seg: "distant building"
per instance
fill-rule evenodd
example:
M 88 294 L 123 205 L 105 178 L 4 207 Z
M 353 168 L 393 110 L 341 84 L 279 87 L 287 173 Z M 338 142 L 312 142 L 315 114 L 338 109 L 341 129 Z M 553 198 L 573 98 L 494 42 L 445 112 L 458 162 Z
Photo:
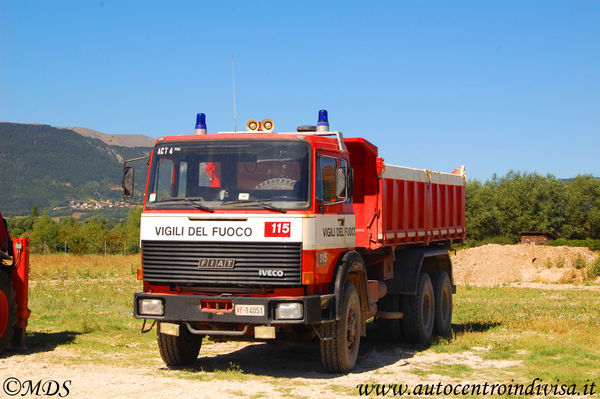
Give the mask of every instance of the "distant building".
M 528 244 L 536 244 L 556 240 L 557 237 L 550 233 L 546 232 L 537 232 L 520 232 L 521 239 L 521 243 Z

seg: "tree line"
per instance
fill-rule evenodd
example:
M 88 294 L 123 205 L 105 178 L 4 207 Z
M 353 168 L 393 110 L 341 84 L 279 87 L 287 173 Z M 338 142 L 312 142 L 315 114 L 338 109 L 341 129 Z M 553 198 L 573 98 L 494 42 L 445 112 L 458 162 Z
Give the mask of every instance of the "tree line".
M 50 217 L 45 213 L 38 215 L 37 207 L 33 206 L 32 216 L 7 218 L 8 227 L 12 237 L 22 236 L 29 237 L 31 253 L 66 252 L 75 254 L 132 253 L 139 253 L 140 220 L 142 208 L 138 207 L 131 209 L 127 218 L 121 221 L 94 216 L 80 222 L 72 217 L 64 217 L 57 221 Z
M 549 232 L 559 238 L 580 240 L 587 239 L 600 239 L 600 180 L 590 175 L 580 175 L 573 179 L 562 180 L 550 175 L 543 176 L 536 173 L 526 173 L 511 171 L 502 177 L 494 176 L 484 183 L 475 180 L 467 182 L 466 191 L 466 227 L 469 242 L 480 242 L 513 243 L 518 241 L 520 237 L 519 233 L 525 231 L 538 231 Z

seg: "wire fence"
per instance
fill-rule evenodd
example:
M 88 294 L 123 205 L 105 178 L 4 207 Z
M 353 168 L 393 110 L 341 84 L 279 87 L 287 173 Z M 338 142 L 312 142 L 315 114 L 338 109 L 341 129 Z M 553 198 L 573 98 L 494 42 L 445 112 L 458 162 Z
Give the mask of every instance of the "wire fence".
M 32 241 L 30 244 L 30 253 L 45 254 L 43 255 L 60 253 L 69 254 L 98 254 L 109 255 L 120 254 L 124 255 L 131 254 L 136 254 L 140 252 L 140 247 L 138 242 L 133 242 L 135 243 L 125 241 L 121 242 L 106 241 L 92 244 L 88 243 L 74 244 L 71 247 L 66 241 L 60 242 L 36 242 Z

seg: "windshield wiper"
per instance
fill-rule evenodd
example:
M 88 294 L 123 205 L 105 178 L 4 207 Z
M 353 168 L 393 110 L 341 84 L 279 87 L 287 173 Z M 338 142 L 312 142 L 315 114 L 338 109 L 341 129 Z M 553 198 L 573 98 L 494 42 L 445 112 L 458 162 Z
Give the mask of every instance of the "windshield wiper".
M 212 213 L 215 211 L 213 209 L 201 203 L 195 201 L 201 200 L 200 201 L 204 199 L 201 197 L 194 197 L 192 198 L 170 198 L 157 201 L 155 201 L 155 203 L 159 203 L 182 202 L 186 202 L 192 204 L 195 208 L 203 210 Z
M 229 201 L 222 204 L 225 206 L 230 205 L 243 204 L 247 204 L 251 205 L 252 204 L 256 204 L 260 205 L 263 209 L 266 209 L 276 211 L 283 213 L 285 213 L 288 211 L 286 209 L 278 207 L 274 205 L 266 200 L 237 200 L 235 201 Z

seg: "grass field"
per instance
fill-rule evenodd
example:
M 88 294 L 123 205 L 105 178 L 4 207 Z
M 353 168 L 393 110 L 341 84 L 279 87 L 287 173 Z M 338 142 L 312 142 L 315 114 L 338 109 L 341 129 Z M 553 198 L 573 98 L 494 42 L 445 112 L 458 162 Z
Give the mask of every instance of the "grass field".
M 140 261 L 140 255 L 80 255 L 56 255 L 31 255 L 30 293 L 29 306 L 32 312 L 29 324 L 27 341 L 29 347 L 66 345 L 78 355 L 69 359 L 73 362 L 88 362 L 111 363 L 117 358 L 122 360 L 124 365 L 133 365 L 146 360 L 148 356 L 156 357 L 155 334 L 139 334 L 141 323 L 133 318 L 133 293 L 141 290 L 141 282 L 136 280 L 136 271 Z
M 431 348 L 437 352 L 461 352 L 476 347 L 489 348 L 483 355 L 484 359 L 521 361 L 523 365 L 506 371 L 530 379 L 538 377 L 548 381 L 559 380 L 568 383 L 580 383 L 588 379 L 600 381 L 600 290 L 547 290 L 499 287 L 489 288 L 461 287 L 455 298 L 454 332 L 452 339 L 442 339 Z
M 556 290 L 497 287 L 491 288 L 459 286 L 454 302 L 453 337 L 438 340 L 429 348 L 397 346 L 408 353 L 430 353 L 444 359 L 458 358 L 452 362 L 437 361 L 412 370 L 416 376 L 438 375 L 451 380 L 471 380 L 484 377 L 488 380 L 509 381 L 529 381 L 537 377 L 549 382 L 585 384 L 586 380 L 600 382 L 600 290 Z M 32 255 L 31 260 L 30 307 L 32 311 L 28 332 L 28 344 L 33 351 L 59 347 L 67 349 L 68 356 L 58 356 L 52 361 L 70 364 L 107 364 L 125 366 L 161 364 L 155 341 L 156 333 L 140 334 L 141 321 L 132 318 L 133 293 L 141 289 L 141 283 L 136 280 L 135 272 L 139 262 L 139 255 L 114 256 Z M 254 371 L 232 361 L 224 366 L 212 366 L 207 373 L 200 360 L 198 367 L 174 372 L 170 376 L 204 379 L 254 378 Z M 388 349 L 375 335 L 362 343 L 361 353 L 382 352 Z M 460 361 L 462 354 L 475 351 L 487 362 L 477 365 Z M 320 365 L 316 349 L 313 368 L 318 369 Z M 375 332 L 375 325 L 369 325 L 369 332 Z M 352 387 L 331 387 L 344 390 Z

